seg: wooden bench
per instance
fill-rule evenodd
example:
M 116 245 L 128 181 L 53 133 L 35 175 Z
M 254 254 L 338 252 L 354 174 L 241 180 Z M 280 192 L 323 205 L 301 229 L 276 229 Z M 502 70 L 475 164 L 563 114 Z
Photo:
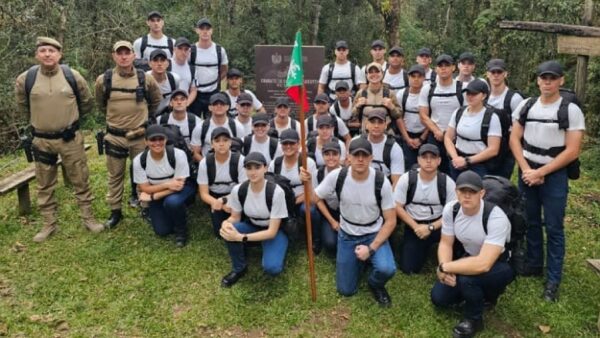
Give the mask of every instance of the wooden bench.
M 593 269 L 598 273 L 600 273 L 600 259 L 588 259 L 586 260 Z M 597 325 L 598 331 L 600 331 L 600 316 L 599 314 Z
M 0 180 L 0 196 L 5 195 L 16 189 L 17 193 L 19 208 L 19 215 L 25 215 L 31 213 L 31 201 L 29 189 L 29 182 L 35 179 L 35 165 L 30 165 L 29 167 L 19 172 L 13 174 Z M 91 148 L 91 144 L 85 144 L 84 148 L 86 151 Z M 67 183 L 67 178 L 65 174 L 64 167 L 62 171 L 65 183 Z M 57 163 L 58 164 L 62 163 L 60 157 Z

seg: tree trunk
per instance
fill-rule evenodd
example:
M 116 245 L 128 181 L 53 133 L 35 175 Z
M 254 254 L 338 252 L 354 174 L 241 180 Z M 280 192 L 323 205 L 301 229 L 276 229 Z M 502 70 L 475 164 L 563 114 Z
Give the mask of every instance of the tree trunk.
M 322 8 L 320 0 L 317 0 L 313 1 L 314 14 L 313 21 L 313 27 L 311 39 L 311 45 L 316 45 L 318 40 L 318 36 L 320 25 L 320 15 Z
M 384 27 L 384 32 L 386 41 L 389 47 L 399 44 L 399 28 L 401 5 L 401 0 L 390 0 L 383 5 L 381 1 L 377 0 L 369 0 L 369 2 L 375 12 L 382 16 Z

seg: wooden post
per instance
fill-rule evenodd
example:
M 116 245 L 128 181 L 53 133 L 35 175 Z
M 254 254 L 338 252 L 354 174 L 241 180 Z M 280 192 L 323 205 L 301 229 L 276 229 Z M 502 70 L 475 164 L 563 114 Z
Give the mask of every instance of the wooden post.
M 17 189 L 18 200 L 19 206 L 19 214 L 22 215 L 26 215 L 30 213 L 31 211 L 31 203 L 29 191 L 29 183 L 25 183 L 20 186 Z
M 577 62 L 575 82 L 574 90 L 579 100 L 582 104 L 585 104 L 586 85 L 588 76 L 588 67 L 589 55 L 577 55 Z M 584 6 L 584 11 L 581 24 L 587 26 L 591 25 L 592 21 L 593 9 L 593 0 L 586 0 Z

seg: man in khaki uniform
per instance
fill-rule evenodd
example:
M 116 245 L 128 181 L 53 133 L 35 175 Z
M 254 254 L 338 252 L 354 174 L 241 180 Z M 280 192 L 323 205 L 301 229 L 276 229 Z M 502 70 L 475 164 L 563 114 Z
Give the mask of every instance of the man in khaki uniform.
M 145 148 L 144 136 L 145 128 L 149 118 L 154 119 L 153 115 L 162 98 L 159 87 L 153 77 L 133 67 L 135 56 L 132 44 L 127 41 L 119 41 L 114 44 L 112 55 L 116 67 L 108 70 L 97 78 L 95 85 L 96 100 L 101 110 L 106 113 L 107 133 L 104 142 L 107 158 L 108 180 L 109 190 L 107 196 L 107 200 L 111 209 L 111 215 L 105 224 L 108 229 L 117 225 L 122 217 L 122 203 L 125 173 L 127 169 L 127 156 L 131 160 Z
M 399 130 L 400 122 L 402 115 L 401 109 L 394 94 L 387 85 L 384 85 L 382 81 L 384 76 L 382 67 L 378 62 L 373 62 L 366 66 L 366 74 L 368 82 L 367 88 L 358 91 L 354 100 L 352 114 L 354 119 L 361 121 L 362 129 L 362 133 L 366 132 L 365 127 L 370 111 L 375 108 L 382 107 L 386 109 L 388 113 L 387 117 L 387 121 L 389 128 L 387 132 L 390 135 L 398 135 L 393 130 Z
M 57 162 L 59 154 L 68 179 L 72 184 L 85 226 L 95 234 L 105 228 L 95 220 L 92 214 L 91 205 L 93 197 L 88 182 L 89 175 L 84 145 L 84 138 L 79 129 L 79 115 L 91 112 L 93 102 L 86 81 L 78 72 L 60 64 L 62 46 L 58 41 L 47 37 L 38 37 L 35 56 L 39 64 L 24 72 L 17 77 L 15 90 L 17 105 L 20 111 L 28 115 L 32 128 L 36 176 L 38 188 L 38 204 L 44 223 L 43 229 L 32 238 L 36 242 L 42 242 L 57 230 L 57 202 L 54 193 L 57 182 Z

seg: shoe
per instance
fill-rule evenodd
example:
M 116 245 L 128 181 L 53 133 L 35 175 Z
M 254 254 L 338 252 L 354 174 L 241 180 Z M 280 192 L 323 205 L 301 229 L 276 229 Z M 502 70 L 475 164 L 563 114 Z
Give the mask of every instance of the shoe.
M 129 203 L 130 207 L 135 208 L 139 207 L 140 206 L 140 202 L 138 198 L 132 196 L 131 198 L 130 196 Z
M 453 338 L 467 338 L 474 337 L 476 333 L 483 330 L 483 320 L 478 320 L 464 319 L 456 325 L 453 330 Z
M 369 285 L 369 289 L 370 289 L 373 296 L 379 305 L 386 308 L 391 306 L 391 298 L 387 291 L 385 288 L 386 287 L 376 288 Z
M 485 300 L 484 303 L 484 310 L 488 310 L 486 311 L 492 310 L 494 309 L 497 303 L 497 299 L 493 300 Z
M 539 277 L 543 276 L 543 268 L 541 267 L 534 267 L 527 265 L 526 265 L 521 272 L 520 275 L 524 277 Z
M 313 240 L 312 246 L 312 250 L 314 254 L 315 255 L 319 255 L 322 250 L 322 244 L 319 242 L 314 242 Z
M 55 225 L 50 225 L 52 226 L 44 226 L 42 230 L 37 233 L 33 238 L 34 243 L 35 242 L 40 243 L 44 241 L 55 232 L 59 228 Z
M 150 215 L 149 208 L 141 208 L 140 214 L 143 220 L 147 222 L 149 224 L 151 224 L 151 219 Z
M 176 237 L 175 242 L 176 247 L 181 248 L 185 247 L 187 243 L 187 239 L 184 237 Z
M 111 211 L 111 214 L 108 220 L 104 223 L 105 228 L 110 229 L 114 228 L 121 221 L 122 217 L 122 213 L 120 209 L 116 209 Z
M 245 275 L 247 271 L 247 267 L 245 268 L 239 272 L 231 271 L 228 275 L 224 276 L 221 282 L 221 286 L 227 288 L 233 286 L 239 279 Z
M 559 285 L 560 284 L 556 283 L 546 282 L 544 290 L 542 296 L 544 300 L 550 302 L 554 302 L 558 301 L 559 295 Z
M 84 219 L 84 226 L 89 230 L 94 233 L 98 233 L 103 231 L 105 229 L 104 225 L 99 223 L 98 221 L 93 218 L 86 218 L 88 219 Z

